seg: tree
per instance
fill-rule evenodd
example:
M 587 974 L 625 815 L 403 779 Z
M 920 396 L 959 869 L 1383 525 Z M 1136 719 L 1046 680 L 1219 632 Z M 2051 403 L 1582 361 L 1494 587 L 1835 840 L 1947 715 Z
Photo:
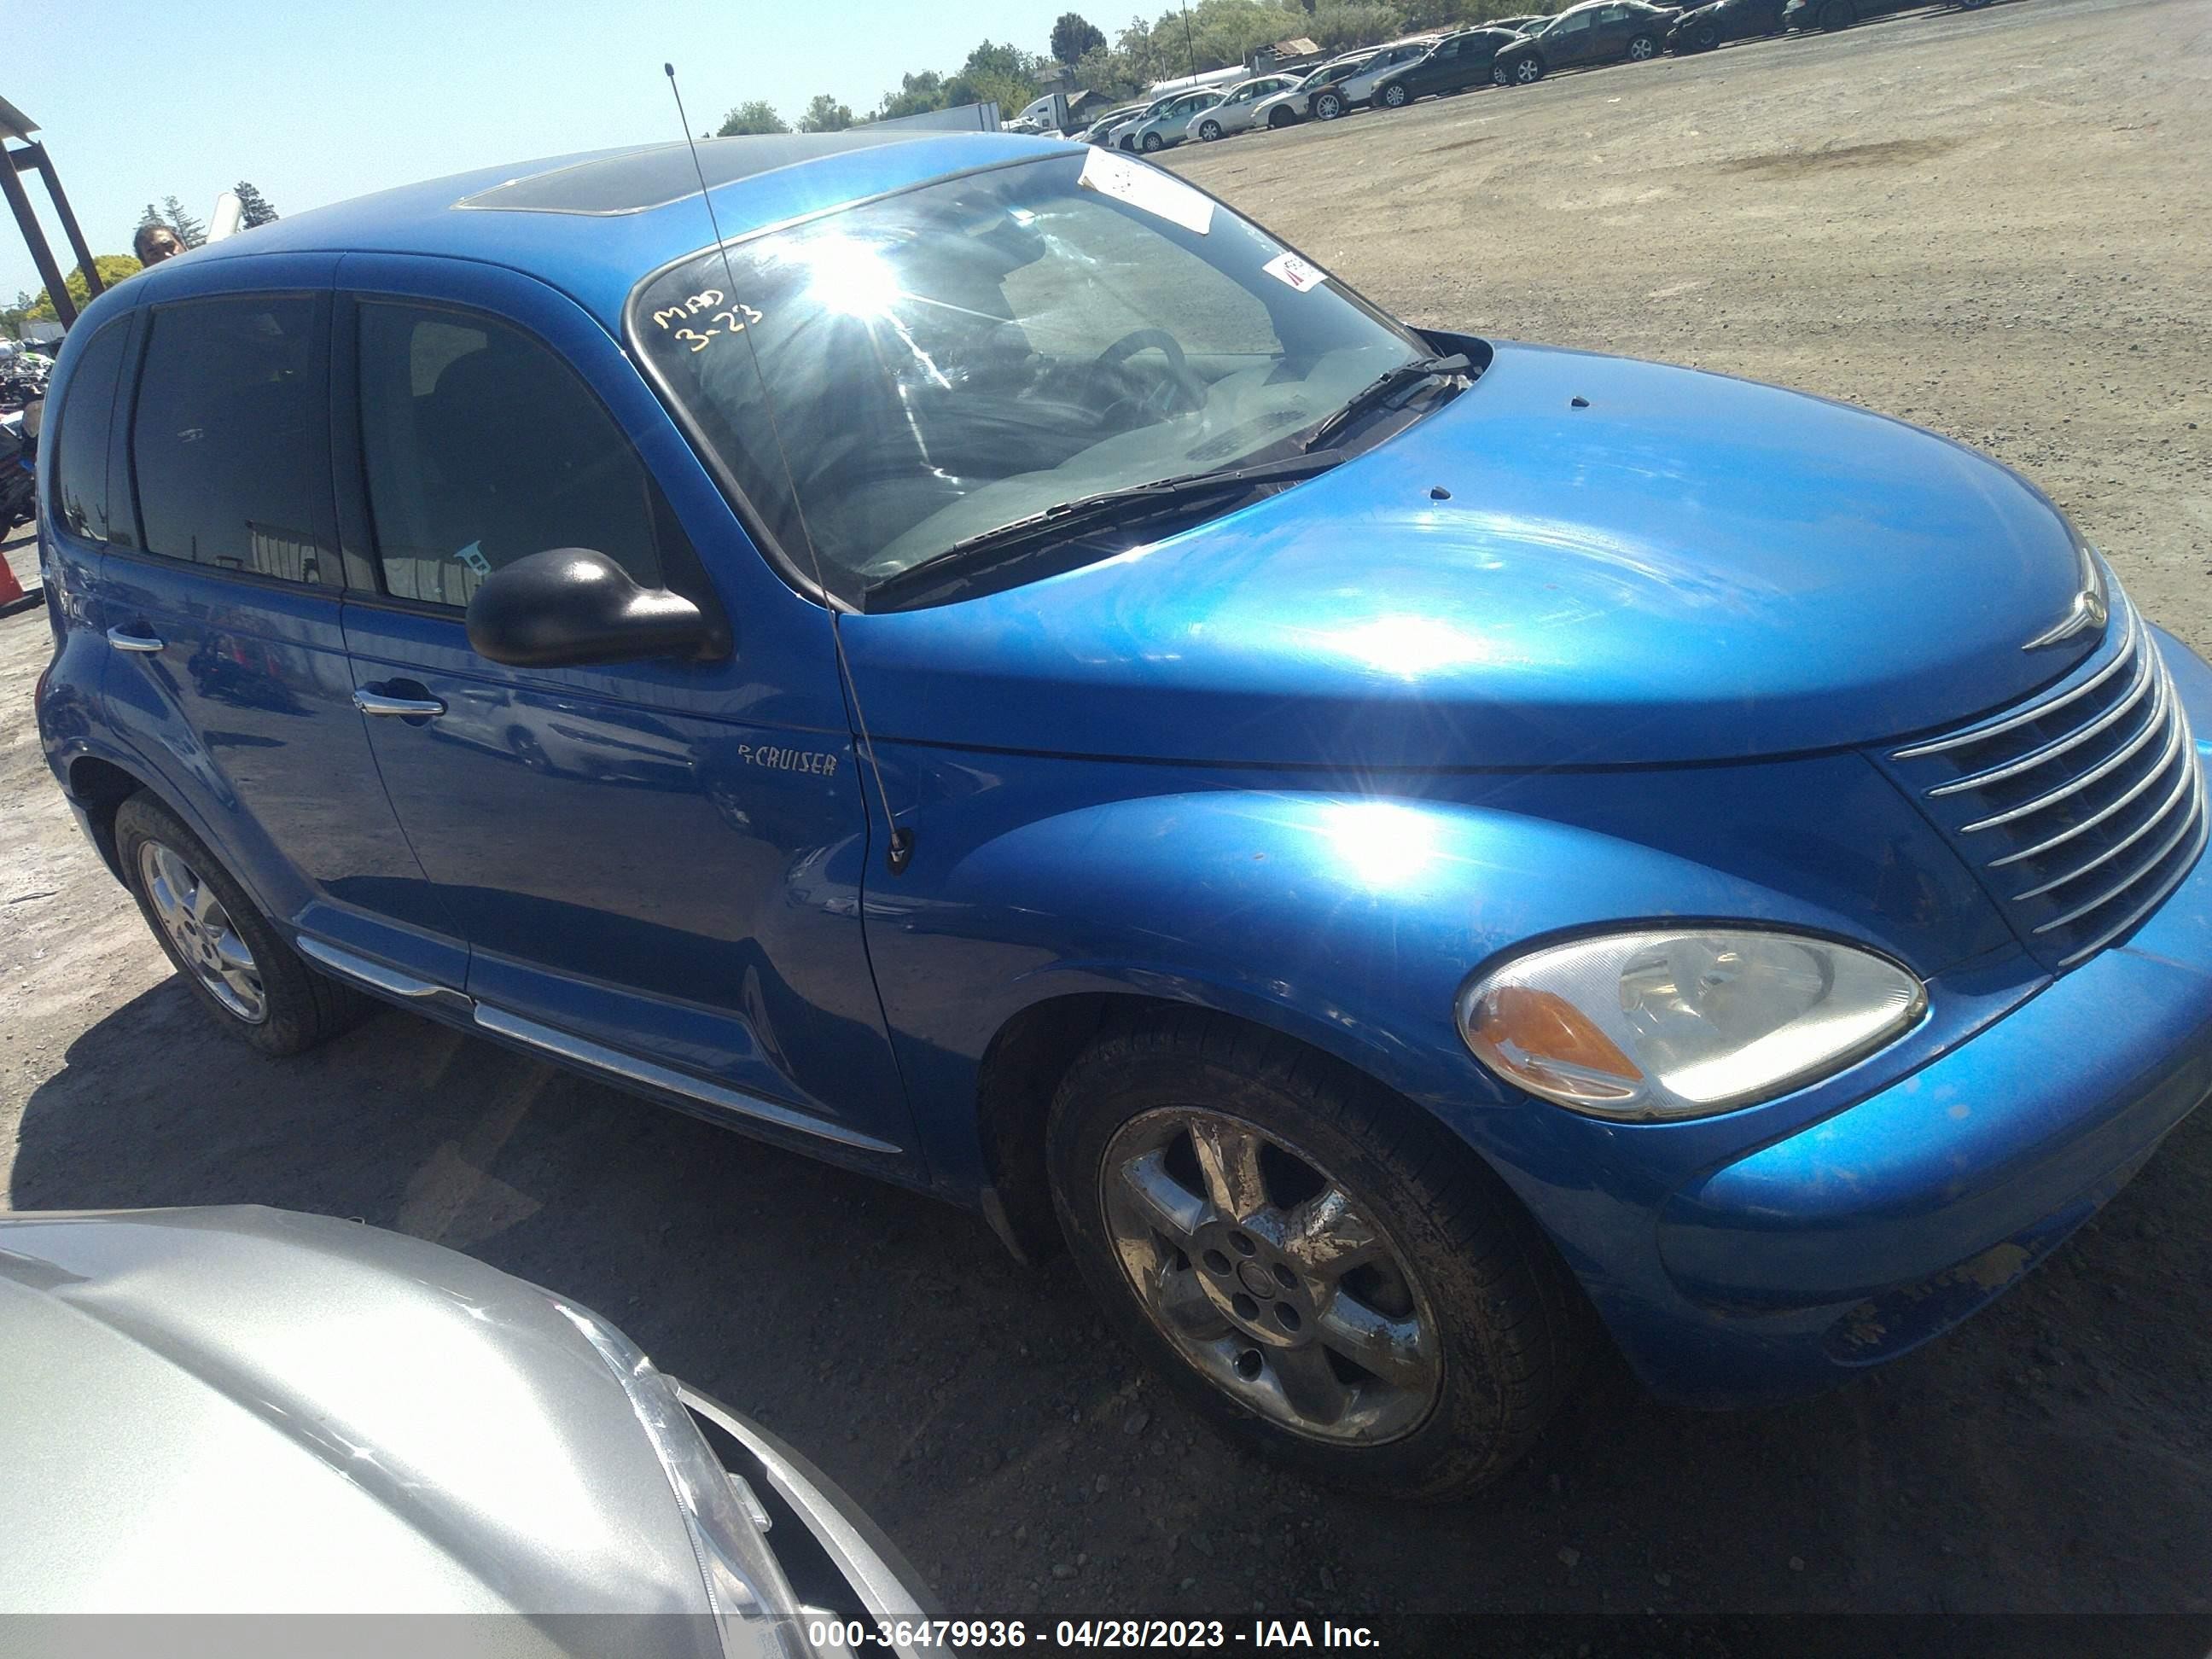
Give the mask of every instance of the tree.
M 788 133 L 792 129 L 766 100 L 754 100 L 731 109 L 716 132 L 718 137 Z
M 161 220 L 174 231 L 185 249 L 198 248 L 206 242 L 205 225 L 185 210 L 177 198 L 173 195 L 165 198 Z
M 944 107 L 946 102 L 944 77 L 935 70 L 902 74 L 900 91 L 886 92 L 870 119 L 879 120 L 930 112 Z
M 139 272 L 143 268 L 134 256 L 127 254 L 97 255 L 94 264 L 103 286 L 110 288 Z M 27 320 L 54 321 L 58 319 L 48 290 L 44 289 L 22 308 Z M 89 289 L 81 269 L 71 271 L 66 278 L 66 288 L 74 303 L 80 310 L 90 301 Z
M 813 97 L 799 123 L 799 130 L 807 133 L 844 131 L 854 124 L 854 117 L 849 106 L 837 100 L 829 93 L 821 93 Z
M 1076 66 L 1090 52 L 1106 46 L 1106 38 L 1103 31 L 1079 14 L 1071 11 L 1061 15 L 1054 25 L 1049 38 L 1050 52 L 1054 61 L 1064 65 Z
M 251 228 L 276 221 L 280 216 L 273 207 L 250 181 L 240 180 L 233 189 L 241 205 L 241 228 Z
M 1035 56 L 1010 44 L 999 45 L 987 40 L 972 51 L 962 68 L 946 84 L 946 104 L 954 106 L 996 100 L 1004 114 L 1018 111 L 1039 96 L 1038 80 L 1043 66 Z

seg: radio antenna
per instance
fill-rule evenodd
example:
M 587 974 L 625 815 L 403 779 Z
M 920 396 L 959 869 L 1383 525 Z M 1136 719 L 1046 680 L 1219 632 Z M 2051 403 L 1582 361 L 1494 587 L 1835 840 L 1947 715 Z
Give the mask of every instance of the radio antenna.
M 857 731 L 860 749 L 874 783 L 887 827 L 886 865 L 891 875 L 902 873 L 910 862 L 915 841 L 912 829 L 896 826 L 854 678 L 842 637 L 842 615 L 823 578 L 822 566 L 778 421 L 775 398 L 763 370 L 750 324 L 743 329 L 750 362 L 761 388 L 764 409 L 814 577 L 828 609 L 835 659 Z M 732 306 L 738 304 L 734 272 L 690 125 L 672 63 L 663 64 L 668 79 L 726 277 Z

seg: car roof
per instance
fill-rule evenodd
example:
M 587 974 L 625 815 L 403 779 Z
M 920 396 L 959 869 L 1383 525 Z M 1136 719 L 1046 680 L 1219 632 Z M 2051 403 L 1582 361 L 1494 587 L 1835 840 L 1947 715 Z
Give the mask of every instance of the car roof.
M 751 136 L 698 141 L 696 172 L 690 144 L 676 142 L 580 154 L 465 173 L 382 191 L 283 218 L 196 251 L 167 266 L 205 271 L 207 262 L 312 252 L 416 254 L 478 261 L 520 270 L 566 293 L 619 337 L 623 306 L 639 278 L 714 240 L 699 185 L 703 173 L 721 236 L 727 240 L 860 199 L 976 168 L 1055 154 L 1084 155 L 1085 148 L 1064 139 L 1000 133 L 859 128 L 839 133 Z M 166 273 L 156 266 L 142 292 L 158 301 Z

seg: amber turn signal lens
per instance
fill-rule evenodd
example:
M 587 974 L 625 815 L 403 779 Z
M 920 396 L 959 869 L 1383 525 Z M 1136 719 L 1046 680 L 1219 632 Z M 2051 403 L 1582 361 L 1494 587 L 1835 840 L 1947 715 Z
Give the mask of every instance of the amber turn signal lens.
M 1599 1097 L 1629 1095 L 1644 1079 L 1644 1073 L 1603 1031 L 1565 999 L 1551 992 L 1524 986 L 1497 986 L 1481 998 L 1473 1012 L 1471 1036 L 1480 1057 L 1506 1074 L 1543 1083 L 1548 1091 L 1559 1091 L 1565 1083 L 1570 1092 Z

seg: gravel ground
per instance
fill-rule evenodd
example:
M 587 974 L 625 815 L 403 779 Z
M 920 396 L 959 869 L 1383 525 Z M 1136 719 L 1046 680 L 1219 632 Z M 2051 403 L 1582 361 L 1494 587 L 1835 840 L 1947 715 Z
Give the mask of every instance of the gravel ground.
M 782 1154 L 394 1012 L 304 1060 L 269 1065 L 210 1031 L 76 831 L 41 767 L 27 705 L 47 634 L 36 611 L 0 624 L 0 959 L 10 999 L 0 1030 L 0 1166 L 15 1209 L 255 1201 L 354 1216 L 445 1242 L 599 1306 L 664 1362 L 802 1445 L 876 1514 L 956 1610 L 999 1615 L 1395 1612 L 2212 1611 L 2212 1249 L 2203 1225 L 2212 1113 L 2185 1125 L 2136 1183 L 2025 1286 L 1950 1338 L 1828 1397 L 1758 1413 L 1706 1417 L 1662 1407 L 1607 1371 L 1525 1466 L 1477 1505 L 1416 1514 L 1319 1493 L 1226 1449 L 1109 1345 L 1066 1264 L 1018 1270 L 977 1225 L 928 1202 Z M 2105 546 L 2146 611 L 2202 647 L 2212 647 L 2212 238 L 2211 11 L 2197 0 L 2022 0 L 1977 14 L 1917 13 L 1826 38 L 1742 45 L 1700 59 L 1578 75 L 1176 155 L 1174 163 L 1413 319 L 1700 364 L 1863 402 L 1974 442 L 2035 477 Z

